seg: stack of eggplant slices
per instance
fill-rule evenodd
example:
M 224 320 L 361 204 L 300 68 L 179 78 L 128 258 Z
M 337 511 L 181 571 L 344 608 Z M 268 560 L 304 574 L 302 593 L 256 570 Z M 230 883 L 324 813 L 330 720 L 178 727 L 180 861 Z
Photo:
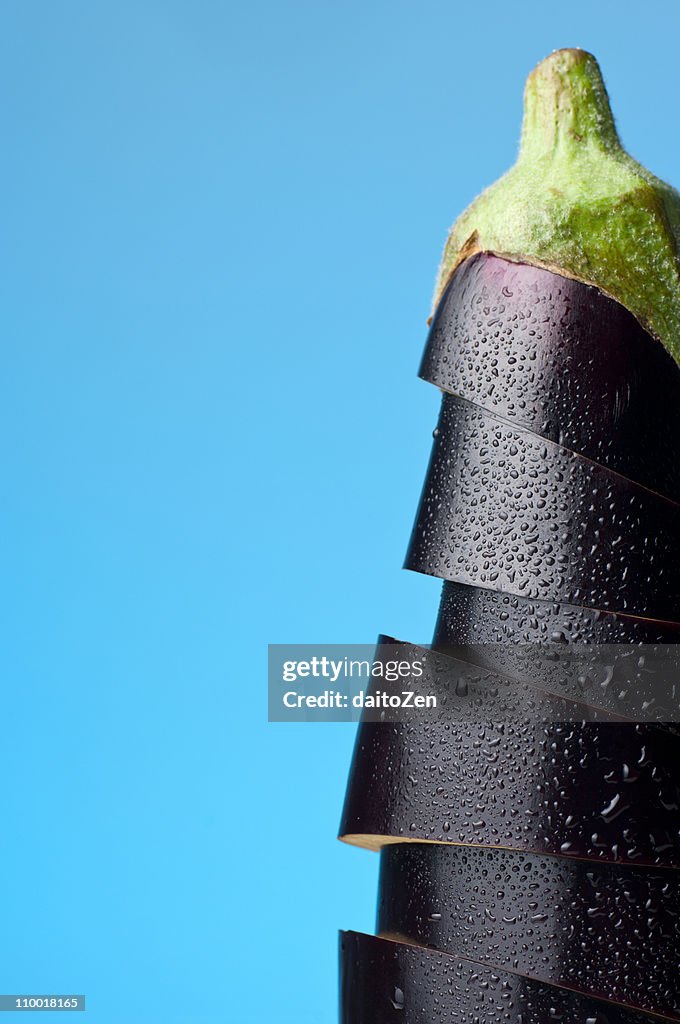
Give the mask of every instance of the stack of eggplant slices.
M 680 1018 L 680 657 L 680 430 L 680 195 L 629 157 L 619 141 L 598 63 L 583 50 L 553 52 L 528 78 L 520 155 L 510 171 L 476 200 L 454 225 L 446 246 L 420 376 L 444 393 L 431 458 L 405 566 L 445 581 L 434 641 L 427 648 L 381 637 L 376 657 L 421 664 L 422 673 L 398 689 L 438 695 L 435 708 L 360 721 L 341 827 L 341 839 L 381 853 L 377 934 L 341 934 L 341 1024 L 549 1024 L 628 1024 Z

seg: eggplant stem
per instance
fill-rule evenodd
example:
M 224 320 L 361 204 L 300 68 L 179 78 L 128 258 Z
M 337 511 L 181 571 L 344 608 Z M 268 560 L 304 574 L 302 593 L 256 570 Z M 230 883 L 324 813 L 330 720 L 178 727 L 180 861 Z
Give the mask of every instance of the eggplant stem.
M 475 252 L 490 252 L 507 259 L 536 265 L 595 286 L 627 308 L 680 363 L 680 195 L 629 156 L 620 143 L 600 69 L 593 55 L 579 49 L 562 49 L 548 56 L 530 75 L 525 88 L 525 109 L 520 150 L 516 164 L 498 181 L 479 196 L 454 224 L 446 245 L 435 292 L 435 308 L 457 265 Z

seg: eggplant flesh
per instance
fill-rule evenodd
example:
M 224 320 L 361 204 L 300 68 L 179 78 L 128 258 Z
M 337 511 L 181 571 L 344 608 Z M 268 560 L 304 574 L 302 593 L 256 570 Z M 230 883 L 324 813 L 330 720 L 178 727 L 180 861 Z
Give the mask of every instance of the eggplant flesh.
M 458 583 L 484 587 L 520 596 L 673 621 L 680 617 L 680 509 L 675 504 L 524 429 L 514 427 L 466 401 L 445 394 L 423 492 L 405 563 L 406 568 Z
M 541 724 L 536 722 L 464 723 L 420 720 L 407 723 L 362 722 L 358 729 L 339 835 L 348 842 L 375 850 L 392 842 L 423 841 L 516 850 L 613 863 L 680 868 L 680 765 L 677 738 L 655 724 L 594 722 Z
M 487 1024 L 644 1024 L 651 1024 L 657 1018 L 602 1001 L 443 953 L 360 933 L 344 932 L 340 934 L 340 1024 L 392 1024 L 396 1019 L 402 1024 L 461 1024 L 466 1021 Z
M 676 871 L 652 871 L 508 851 L 423 844 L 400 844 L 385 847 L 381 854 L 377 931 L 383 936 L 429 947 L 586 994 L 680 1020 L 680 874 Z
M 680 367 L 659 341 L 647 333 L 627 309 L 594 287 L 538 267 L 508 261 L 489 253 L 480 253 L 465 260 L 455 272 L 436 310 L 419 373 L 423 379 L 601 464 L 680 502 Z

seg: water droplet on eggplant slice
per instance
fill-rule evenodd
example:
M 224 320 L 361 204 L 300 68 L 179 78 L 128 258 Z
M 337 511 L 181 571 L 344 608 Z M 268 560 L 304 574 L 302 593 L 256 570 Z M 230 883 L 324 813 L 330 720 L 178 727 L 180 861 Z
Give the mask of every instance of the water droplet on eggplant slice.
M 539 267 L 508 261 L 489 253 L 479 253 L 465 260 L 455 272 L 436 309 L 419 373 L 423 379 L 578 453 L 680 502 L 680 367 L 659 341 L 648 334 L 626 308 L 594 287 Z
M 439 425 L 405 564 L 407 568 L 448 580 L 526 597 L 673 621 L 680 617 L 680 506 L 528 431 L 517 428 L 464 400 L 444 395 Z M 518 449 L 513 457 L 509 451 L 512 441 Z
M 351 932 L 340 934 L 340 1024 L 440 1024 L 547 1024 L 552 1021 L 567 1024 L 651 1024 L 659 1018 L 522 977 L 509 971 L 492 968 L 462 958 L 388 939 Z M 397 988 L 404 998 L 394 1005 Z
M 618 1003 L 680 1019 L 680 872 L 598 864 L 513 851 L 409 843 L 385 846 L 381 853 L 377 931 L 385 936 L 396 935 L 407 941 Z
M 677 737 L 657 724 L 597 722 L 538 723 L 534 722 L 467 722 L 418 720 L 406 723 L 361 722 L 358 730 L 339 834 L 349 842 L 376 849 L 390 842 L 410 839 L 523 851 L 642 866 L 680 867 L 680 819 L 675 808 L 680 798 L 680 762 Z M 634 781 L 625 781 L 626 768 L 633 767 Z M 619 803 L 612 809 L 612 801 L 619 795 Z

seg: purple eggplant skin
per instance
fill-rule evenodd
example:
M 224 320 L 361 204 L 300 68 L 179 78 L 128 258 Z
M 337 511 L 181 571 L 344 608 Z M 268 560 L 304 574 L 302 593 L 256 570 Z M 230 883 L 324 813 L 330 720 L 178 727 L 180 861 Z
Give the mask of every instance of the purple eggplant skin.
M 341 932 L 340 940 L 340 1024 L 416 1024 L 465 1024 L 472 1021 L 493 1024 L 650 1024 L 658 1018 L 522 977 L 508 971 L 497 970 L 440 952 L 355 932 Z
M 533 599 L 548 600 L 670 621 L 680 619 L 680 506 L 525 429 L 513 426 L 475 405 L 451 395 L 444 395 L 431 458 L 405 564 L 406 568 L 459 583 L 480 586 Z
M 535 601 L 480 588 L 446 582 L 443 587 L 439 613 L 432 644 L 434 650 L 503 675 L 529 681 L 537 688 L 630 720 L 675 723 L 680 723 L 680 625 L 599 612 L 558 603 Z
M 575 698 L 568 692 L 547 691 L 536 686 L 526 677 L 512 677 L 494 669 L 413 644 L 405 643 L 384 635 L 379 638 L 373 662 L 384 665 L 384 670 L 372 678 L 367 690 L 368 697 L 387 693 L 401 698 L 405 690 L 414 696 L 409 704 L 392 708 L 378 702 L 372 707 L 364 706 L 362 720 L 377 722 L 437 721 L 441 723 L 458 722 L 500 721 L 553 723 L 557 721 L 624 721 L 633 717 L 595 704 L 587 704 L 579 696 Z M 416 672 L 395 679 L 389 676 L 390 665 L 418 666 Z M 578 691 L 578 686 L 569 687 L 569 680 L 565 678 L 561 689 Z
M 581 861 L 500 850 L 409 843 L 386 846 L 381 853 L 377 932 L 382 936 L 432 948 L 500 969 L 675 1020 L 680 1020 L 680 872 L 593 864 Z
M 641 618 L 555 602 L 535 600 L 483 588 L 444 582 L 433 639 L 433 647 L 443 650 L 472 646 L 510 644 L 589 644 L 668 645 L 680 644 L 680 623 Z
M 508 261 L 486 252 L 466 259 L 455 272 L 436 310 L 419 373 L 423 379 L 601 464 L 678 502 L 680 497 L 680 367 L 659 341 L 647 333 L 627 309 L 594 287 L 538 267 Z
M 595 861 L 643 866 L 680 868 L 680 762 L 677 737 L 655 724 L 576 722 L 551 724 L 503 722 L 464 723 L 417 721 L 393 724 L 362 721 L 357 734 L 339 836 L 352 844 L 377 849 L 391 841 L 427 841 L 523 851 Z

